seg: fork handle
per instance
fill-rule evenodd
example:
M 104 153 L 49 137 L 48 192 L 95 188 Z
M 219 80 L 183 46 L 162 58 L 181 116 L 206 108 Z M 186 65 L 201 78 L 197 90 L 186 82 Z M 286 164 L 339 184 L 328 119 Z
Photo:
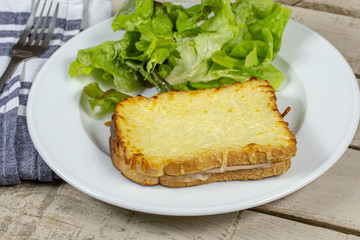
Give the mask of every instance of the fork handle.
M 3 88 L 5 84 L 9 79 L 16 68 L 21 60 L 21 59 L 16 57 L 12 57 L 10 62 L 6 69 L 2 75 L 0 79 L 0 93 L 1 93 Z

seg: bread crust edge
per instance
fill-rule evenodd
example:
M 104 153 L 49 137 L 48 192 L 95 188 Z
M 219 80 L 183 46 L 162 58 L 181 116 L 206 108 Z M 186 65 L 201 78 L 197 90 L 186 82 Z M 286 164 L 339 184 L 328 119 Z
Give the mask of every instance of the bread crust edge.
M 220 182 L 238 180 L 255 180 L 275 176 L 280 175 L 284 173 L 290 168 L 291 164 L 291 160 L 289 159 L 282 161 L 271 163 L 269 167 L 239 170 L 231 171 L 227 171 L 220 173 L 195 173 L 177 176 L 171 175 L 164 175 L 159 177 L 149 176 L 135 171 L 121 159 L 115 154 L 114 148 L 111 148 L 111 157 L 113 165 L 121 172 L 123 176 L 136 183 L 147 186 L 160 185 L 173 188 L 186 187 L 200 185 L 215 182 Z

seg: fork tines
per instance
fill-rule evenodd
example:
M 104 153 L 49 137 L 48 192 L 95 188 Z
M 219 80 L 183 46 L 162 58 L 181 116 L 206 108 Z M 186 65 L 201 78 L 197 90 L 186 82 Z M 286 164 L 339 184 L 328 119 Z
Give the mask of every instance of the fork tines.
M 37 19 L 37 20 L 34 26 L 35 17 L 39 7 L 40 0 L 38 0 L 34 6 L 32 10 L 27 23 L 25 29 L 20 38 L 17 44 L 38 47 L 43 48 L 47 48 L 52 38 L 56 23 L 57 16 L 59 7 L 59 1 L 55 5 L 55 11 L 53 5 L 53 1 L 49 1 L 45 0 L 43 4 Z M 43 38 L 44 33 L 47 26 L 48 26 L 48 30 L 44 39 Z M 47 10 L 47 13 L 44 19 L 43 15 L 45 10 Z M 50 15 L 52 15 L 50 24 L 48 23 Z M 50 13 L 53 12 L 53 14 Z

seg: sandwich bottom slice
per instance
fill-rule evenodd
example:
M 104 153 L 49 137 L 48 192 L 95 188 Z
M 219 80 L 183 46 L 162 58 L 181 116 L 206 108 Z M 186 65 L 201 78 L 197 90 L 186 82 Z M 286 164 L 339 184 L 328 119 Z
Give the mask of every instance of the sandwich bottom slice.
M 127 98 L 118 104 L 112 117 L 111 134 L 109 141 L 112 163 L 126 178 L 143 185 L 155 185 L 159 184 L 170 187 L 182 187 L 222 181 L 259 179 L 285 173 L 290 167 L 291 163 L 290 159 L 296 155 L 296 140 L 277 109 L 275 91 L 268 82 L 251 79 L 243 83 L 236 83 L 230 86 L 217 88 L 192 91 L 174 91 L 156 95 L 150 98 L 139 96 Z
M 160 184 L 169 187 L 185 187 L 199 185 L 214 182 L 219 182 L 237 180 L 252 180 L 261 179 L 267 177 L 279 175 L 285 173 L 290 167 L 291 163 L 290 159 L 283 161 L 267 164 L 263 166 L 252 166 L 255 168 L 251 168 L 220 172 L 207 172 L 207 171 L 182 175 L 164 175 L 157 177 L 146 175 L 133 170 L 112 151 L 111 153 L 112 161 L 115 167 L 120 170 L 123 175 L 134 182 L 144 185 L 156 185 Z M 250 167 L 251 165 L 246 165 L 246 167 Z

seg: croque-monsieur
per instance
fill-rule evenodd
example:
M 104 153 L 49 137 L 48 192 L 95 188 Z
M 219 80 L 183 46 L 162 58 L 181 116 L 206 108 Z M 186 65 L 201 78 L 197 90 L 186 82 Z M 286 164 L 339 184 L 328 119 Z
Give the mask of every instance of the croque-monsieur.
M 114 166 L 119 169 L 124 176 L 133 181 L 143 185 L 155 185 L 159 184 L 170 187 L 179 187 L 190 186 L 219 181 L 258 179 L 281 174 L 287 171 L 291 164 L 290 159 L 296 155 L 296 140 L 277 109 L 275 91 L 268 82 L 251 79 L 243 83 L 236 83 L 231 86 L 193 91 L 173 91 L 147 98 L 142 96 L 130 97 L 120 102 L 117 106 L 112 118 L 110 144 L 111 157 Z

